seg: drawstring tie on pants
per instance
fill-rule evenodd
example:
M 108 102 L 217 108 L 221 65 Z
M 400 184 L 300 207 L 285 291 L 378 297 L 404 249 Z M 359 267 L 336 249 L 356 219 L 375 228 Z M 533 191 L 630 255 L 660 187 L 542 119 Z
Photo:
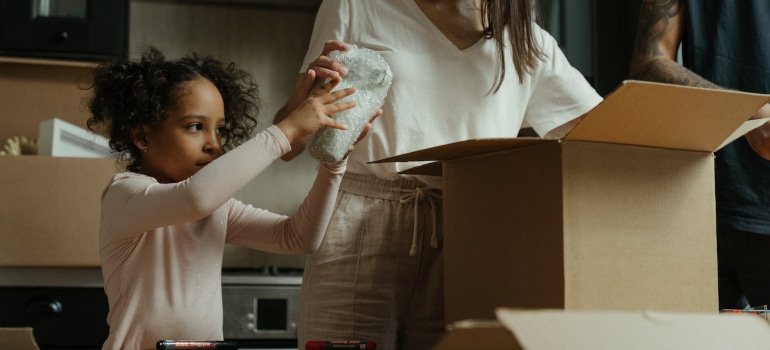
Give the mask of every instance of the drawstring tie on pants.
M 437 224 L 436 205 L 435 201 L 442 199 L 441 191 L 437 189 L 428 187 L 418 188 L 412 189 L 401 189 L 402 195 L 399 200 L 402 205 L 414 201 L 414 221 L 412 243 L 409 253 L 412 256 L 416 255 L 417 243 L 419 204 L 421 199 L 427 199 L 431 207 L 433 227 L 432 228 L 431 242 L 430 243 L 432 248 L 438 248 L 437 231 Z

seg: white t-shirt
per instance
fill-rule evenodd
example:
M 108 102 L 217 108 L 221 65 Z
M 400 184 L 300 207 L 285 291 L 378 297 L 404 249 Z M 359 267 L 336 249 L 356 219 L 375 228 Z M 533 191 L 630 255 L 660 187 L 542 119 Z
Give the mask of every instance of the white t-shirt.
M 313 252 L 320 244 L 332 213 L 339 184 L 345 169 L 345 162 L 321 165 L 315 182 L 304 202 L 293 216 L 288 217 L 250 206 L 232 198 L 235 193 L 275 160 L 290 149 L 289 141 L 277 127 L 271 126 L 240 146 L 223 155 L 188 179 L 179 183 L 161 184 L 151 177 L 129 172 L 116 174 L 103 193 L 100 232 L 100 248 L 101 264 L 109 306 L 108 323 L 111 331 L 103 349 L 155 349 L 156 341 L 166 339 L 189 340 L 221 340 L 223 336 L 223 319 L 221 277 L 221 266 L 225 243 L 233 244 L 276 253 L 296 254 Z
M 536 38 L 546 57 L 520 84 L 512 59 L 507 55 L 505 80 L 497 93 L 491 93 L 498 67 L 496 47 L 492 39 L 483 39 L 463 50 L 458 49 L 430 20 L 412 0 L 324 0 L 317 15 L 313 33 L 301 72 L 320 55 L 325 41 L 334 39 L 377 51 L 389 64 L 393 72 L 393 82 L 382 109 L 384 113 L 374 122 L 372 130 L 355 148 L 349 159 L 348 172 L 367 174 L 390 180 L 399 178 L 398 172 L 423 163 L 418 162 L 373 164 L 367 162 L 448 143 L 477 138 L 516 137 L 523 123 L 532 127 L 538 134 L 559 137 L 564 135 L 547 135 L 550 131 L 587 112 L 600 102 L 601 98 L 578 71 L 570 65 L 555 41 L 546 31 L 536 26 Z M 421 177 L 424 182 L 440 188 L 440 179 Z

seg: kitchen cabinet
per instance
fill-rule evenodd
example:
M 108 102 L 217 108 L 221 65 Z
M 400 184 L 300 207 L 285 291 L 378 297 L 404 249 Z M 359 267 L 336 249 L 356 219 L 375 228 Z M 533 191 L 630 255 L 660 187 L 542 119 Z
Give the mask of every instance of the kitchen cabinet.
M 41 350 L 76 349 L 99 349 L 108 336 L 109 329 L 106 320 L 108 309 L 108 302 L 103 290 L 101 273 L 99 269 L 50 269 L 28 268 L 0 268 L 0 327 L 32 327 L 36 341 Z
M 3 126 L 0 130 L 0 142 L 4 143 L 10 137 L 22 135 L 37 140 L 39 124 L 43 120 L 58 118 L 79 126 L 84 127 L 89 115 L 84 103 L 89 91 L 85 90 L 91 80 L 91 72 L 96 64 L 90 62 L 63 60 L 11 57 L 0 55 L 0 122 Z
M 204 4 L 230 6 L 242 6 L 268 8 L 280 9 L 301 10 L 316 11 L 320 5 L 322 0 L 131 0 L 135 2 L 141 1 L 146 2 L 168 2 L 192 4 Z
M 104 60 L 119 56 L 126 56 L 128 49 L 128 24 L 129 0 L 3 0 L 0 4 L 0 55 L 31 57 L 58 58 L 81 60 Z

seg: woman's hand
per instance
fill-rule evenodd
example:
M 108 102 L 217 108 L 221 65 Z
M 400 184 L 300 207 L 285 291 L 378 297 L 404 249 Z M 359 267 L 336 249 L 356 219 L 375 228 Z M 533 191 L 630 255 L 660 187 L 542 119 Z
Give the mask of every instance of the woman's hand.
M 770 122 L 764 124 L 761 126 L 748 132 L 745 136 L 751 147 L 756 153 L 766 160 L 770 160 Z M 770 117 L 770 104 L 766 104 L 750 119 L 761 119 Z
M 330 117 L 330 115 L 352 108 L 356 105 L 356 101 L 344 102 L 338 102 L 339 100 L 348 96 L 355 92 L 355 88 L 352 87 L 332 92 L 330 91 L 338 84 L 339 80 L 327 82 L 322 88 L 314 90 L 307 99 L 302 102 L 298 107 L 285 118 L 276 124 L 276 125 L 286 136 L 292 145 L 302 142 L 317 130 L 322 127 L 330 127 L 343 130 L 347 130 L 347 126 Z
M 348 71 L 346 67 L 337 61 L 329 57 L 329 54 L 334 51 L 348 51 L 349 47 L 343 42 L 335 40 L 331 40 L 326 42 L 320 56 L 314 61 L 309 64 L 308 71 L 315 71 L 317 79 L 338 79 L 347 75 Z
M 314 61 L 310 63 L 306 72 L 300 79 L 296 85 L 286 107 L 287 112 L 291 112 L 303 101 L 310 96 L 311 92 L 316 87 L 328 80 L 338 82 L 348 73 L 347 68 L 337 61 L 329 57 L 329 54 L 334 51 L 348 51 L 348 46 L 341 41 L 331 40 L 326 42 L 320 56 Z
M 295 110 L 308 98 L 315 87 L 327 81 L 337 84 L 348 72 L 346 67 L 329 57 L 330 53 L 337 50 L 344 51 L 348 51 L 348 47 L 344 42 L 333 40 L 326 42 L 320 55 L 317 59 L 310 63 L 306 72 L 298 78 L 292 93 L 288 101 L 276 114 L 273 119 L 273 123 L 277 124 L 289 116 L 289 114 Z M 292 144 L 292 150 L 280 158 L 286 161 L 293 159 L 304 150 L 305 145 L 302 141 Z
M 383 113 L 382 109 L 378 109 L 375 113 L 370 119 L 369 121 L 364 127 L 361 133 L 353 145 L 350 146 L 347 153 L 344 158 L 346 158 L 348 154 L 354 150 L 354 146 L 364 138 L 368 133 L 371 130 L 373 121 Z

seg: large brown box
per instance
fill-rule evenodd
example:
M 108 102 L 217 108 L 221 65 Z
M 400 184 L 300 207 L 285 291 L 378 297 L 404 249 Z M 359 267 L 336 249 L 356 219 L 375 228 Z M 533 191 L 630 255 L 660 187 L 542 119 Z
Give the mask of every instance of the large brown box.
M 100 267 L 98 240 L 101 194 L 116 171 L 115 160 L 102 158 L 61 158 L 42 156 L 0 156 L 0 233 L 0 266 L 37 267 Z
M 433 350 L 499 349 L 520 350 L 673 350 L 689 349 L 710 350 L 766 350 L 770 341 L 770 326 L 764 316 L 737 314 L 645 312 L 540 310 L 497 309 L 497 320 L 466 320 L 451 325 L 450 330 Z
M 440 161 L 406 171 L 414 174 L 443 175 L 445 295 L 446 321 L 494 318 L 495 307 L 546 308 L 577 310 L 655 310 L 689 312 L 714 312 L 718 310 L 716 252 L 713 153 L 725 143 L 760 125 L 764 120 L 745 122 L 764 104 L 770 102 L 770 96 L 719 90 L 709 90 L 662 84 L 627 81 L 590 112 L 562 139 L 523 138 L 471 140 L 422 150 L 377 161 Z

